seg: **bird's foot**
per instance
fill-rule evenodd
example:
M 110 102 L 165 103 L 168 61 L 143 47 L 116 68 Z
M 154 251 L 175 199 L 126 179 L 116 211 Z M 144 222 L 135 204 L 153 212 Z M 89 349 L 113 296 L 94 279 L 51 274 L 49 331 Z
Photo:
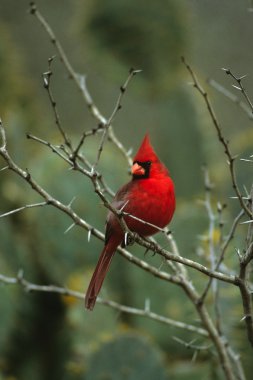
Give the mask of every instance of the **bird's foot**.
M 124 235 L 124 239 L 121 244 L 121 247 L 124 248 L 127 246 L 130 246 L 134 244 L 135 240 L 135 235 L 138 235 L 133 232 L 131 235 L 127 232 Z
M 153 251 L 152 252 L 152 256 L 155 256 L 157 248 L 157 244 L 154 242 L 144 238 L 145 242 L 146 241 L 151 245 L 147 248 L 146 249 L 146 250 L 144 254 L 145 257 L 149 250 Z

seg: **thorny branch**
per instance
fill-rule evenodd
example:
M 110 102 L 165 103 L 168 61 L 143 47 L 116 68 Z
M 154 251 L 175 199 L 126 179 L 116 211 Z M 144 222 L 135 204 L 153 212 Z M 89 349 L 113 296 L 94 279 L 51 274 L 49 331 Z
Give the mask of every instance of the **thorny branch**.
M 98 151 L 96 160 L 92 169 L 92 171 L 95 171 L 96 169 L 101 156 L 104 144 L 106 140 L 107 135 L 109 131 L 109 129 L 118 111 L 122 108 L 122 104 L 121 103 L 123 95 L 124 95 L 128 85 L 133 77 L 135 75 L 141 71 L 139 70 L 130 69 L 129 75 L 126 80 L 124 84 L 120 87 L 120 93 L 115 106 L 114 110 L 113 110 L 111 115 L 103 125 L 103 132 Z
M 253 258 L 253 223 L 249 224 L 247 236 L 246 241 L 246 249 L 244 254 L 242 255 L 239 254 L 240 270 L 239 277 L 240 281 L 239 283 L 239 287 L 241 294 L 243 306 L 244 314 L 243 320 L 244 320 L 246 325 L 247 331 L 248 339 L 253 348 L 253 321 L 252 298 L 252 290 L 249 285 L 249 277 L 250 271 L 249 264 L 253 265 L 252 264 Z M 252 186 L 250 197 L 250 202 L 252 212 L 253 210 L 253 184 Z
M 38 10 L 34 2 L 30 2 L 30 13 L 35 16 L 48 35 L 67 72 L 81 93 L 90 112 L 98 123 L 97 127 L 89 131 L 84 131 L 75 150 L 69 138 L 62 128 L 54 99 L 50 87 L 52 71 L 50 66 L 48 72 L 44 73 L 44 82 L 54 113 L 56 123 L 64 142 L 63 146 L 56 146 L 51 143 L 29 134 L 29 138 L 48 147 L 69 165 L 71 169 L 78 171 L 90 179 L 94 186 L 94 190 L 105 206 L 116 214 L 123 229 L 135 241 L 140 245 L 157 253 L 164 257 L 167 261 L 175 263 L 175 271 L 172 275 L 149 264 L 145 261 L 137 258 L 125 249 L 119 248 L 118 251 L 128 260 L 159 279 L 176 284 L 181 287 L 194 306 L 200 318 L 202 327 L 200 328 L 164 317 L 151 312 L 149 308 L 137 309 L 118 304 L 114 302 L 99 299 L 99 302 L 114 308 L 120 311 L 148 317 L 163 323 L 198 333 L 203 336 L 208 336 L 217 352 L 226 379 L 233 380 L 237 379 L 244 380 L 245 378 L 238 355 L 236 355 L 215 325 L 200 294 L 196 290 L 188 275 L 185 266 L 201 272 L 210 279 L 216 279 L 239 287 L 243 299 L 244 313 L 249 339 L 253 341 L 251 293 L 248 283 L 248 264 L 252 261 L 253 252 L 252 235 L 248 240 L 248 244 L 245 254 L 240 257 L 240 276 L 222 273 L 219 268 L 232 237 L 241 217 L 245 213 L 252 219 L 252 210 L 244 200 L 238 186 L 234 168 L 234 158 L 231 153 L 227 142 L 220 127 L 206 93 L 202 88 L 190 66 L 182 59 L 193 79 L 194 85 L 203 97 L 217 132 L 218 137 L 224 148 L 228 159 L 233 186 L 243 211 L 238 216 L 234 223 L 228 236 L 223 245 L 218 262 L 210 269 L 199 263 L 185 258 L 180 255 L 173 237 L 166 230 L 162 230 L 170 244 L 171 252 L 132 233 L 128 230 L 124 220 L 124 210 L 119 211 L 114 209 L 104 194 L 106 189 L 102 177 L 86 159 L 79 153 L 85 138 L 99 132 L 103 133 L 100 144 L 101 152 L 107 136 L 118 148 L 130 165 L 131 161 L 130 155 L 115 135 L 111 124 L 120 106 L 122 97 L 125 90 L 124 86 L 120 88 L 121 93 L 109 120 L 105 118 L 94 103 L 87 89 L 85 78 L 74 71 L 61 45 L 50 26 Z M 72 208 L 72 204 L 65 205 L 56 199 L 39 185 L 27 170 L 23 170 L 14 162 L 7 149 L 7 143 L 5 131 L 0 123 L 0 137 L 1 141 L 0 154 L 7 165 L 1 170 L 12 170 L 25 181 L 43 198 L 43 202 L 31 205 L 27 205 L 3 214 L 5 216 L 28 208 L 51 205 L 68 215 L 73 222 L 67 231 L 78 224 L 88 232 L 88 241 L 92 235 L 104 241 L 103 234 L 80 217 Z M 36 291 L 55 292 L 80 298 L 85 298 L 80 293 L 59 287 L 33 284 L 24 279 L 21 273 L 17 278 L 0 275 L 0 281 L 11 284 L 19 284 L 28 291 Z M 97 161 L 99 161 L 101 153 L 98 152 Z M 126 85 L 131 78 L 129 76 Z M 240 88 L 243 94 L 244 88 Z
M 238 185 L 234 166 L 235 158 L 231 153 L 229 146 L 229 142 L 225 138 L 222 131 L 221 127 L 217 119 L 214 111 L 209 99 L 207 92 L 203 89 L 198 80 L 190 65 L 186 61 L 182 56 L 182 61 L 186 68 L 190 74 L 193 81 L 193 85 L 201 95 L 205 101 L 206 105 L 214 126 L 216 130 L 218 138 L 224 148 L 224 151 L 228 159 L 228 162 L 232 181 L 232 185 L 235 192 L 239 200 L 241 206 L 249 217 L 252 218 L 252 211 L 248 207 L 244 201 Z
M 207 82 L 208 84 L 223 95 L 229 99 L 244 111 L 247 115 L 250 120 L 252 120 L 253 119 L 253 115 L 252 111 L 248 105 L 244 102 L 242 101 L 235 95 L 213 79 L 208 79 Z
M 227 379 L 234 380 L 232 369 L 228 353 L 222 340 L 221 340 L 209 315 L 203 304 L 198 303 L 199 297 L 192 283 L 188 281 L 184 271 L 179 267 L 179 274 L 171 275 L 156 268 L 137 258 L 121 248 L 119 250 L 127 259 L 160 279 L 171 282 L 180 286 L 191 300 L 197 311 L 201 319 L 203 326 L 207 331 L 216 348 L 220 358 L 220 361 Z M 6 148 L 6 137 L 4 128 L 1 123 L 0 130 L 3 144 L 0 150 L 0 154 L 8 164 L 8 168 L 23 178 L 37 192 L 43 197 L 47 204 L 52 205 L 70 216 L 74 222 L 73 225 L 80 225 L 88 231 L 88 240 L 91 233 L 101 239 L 105 238 L 102 234 L 78 216 L 72 209 L 70 204 L 66 206 L 54 198 L 42 188 L 37 183 L 31 176 L 28 171 L 23 171 L 12 159 L 9 155 Z M 187 265 L 205 274 L 233 284 L 237 285 L 235 276 L 226 275 L 220 272 L 216 272 L 212 271 L 200 264 L 169 252 L 148 242 L 128 231 L 132 238 L 141 245 L 160 254 L 168 260 L 170 260 Z M 119 220 L 124 230 L 127 230 L 126 226 L 122 217 L 123 213 L 113 208 L 101 192 L 96 177 L 88 171 L 80 167 L 80 170 L 93 182 L 95 191 L 103 201 L 104 205 L 110 209 L 119 216 Z M 66 162 L 70 161 L 69 158 L 65 158 Z
M 127 229 L 123 218 L 124 212 L 116 210 L 108 201 L 101 191 L 96 177 L 88 171 L 83 168 L 78 163 L 78 170 L 88 177 L 92 181 L 95 191 L 103 202 L 104 206 L 108 208 L 118 216 L 123 229 L 128 232 L 132 239 L 137 242 L 142 246 L 150 250 L 154 250 L 166 259 L 174 261 L 185 265 L 191 267 L 204 274 L 221 280 L 225 282 L 237 285 L 237 280 L 235 276 L 228 275 L 221 272 L 209 270 L 207 267 L 192 260 L 183 257 L 179 255 L 178 256 L 160 247 L 155 247 L 149 242 L 134 234 Z M 101 239 L 101 233 L 100 233 L 90 225 L 82 219 L 72 210 L 71 205 L 65 205 L 53 197 L 40 186 L 33 178 L 29 172 L 22 169 L 14 162 L 7 152 L 5 143 L 1 149 L 0 147 L 0 154 L 5 160 L 8 165 L 8 168 L 13 171 L 21 177 L 39 194 L 43 197 L 47 205 L 52 205 L 70 216 L 74 223 L 84 228 Z M 0 126 L 0 133 L 3 142 L 6 142 L 6 138 L 5 131 L 1 123 Z M 71 165 L 71 161 L 65 156 L 65 161 Z M 145 224 L 149 224 L 146 221 L 141 221 Z
M 97 106 L 95 105 L 86 85 L 85 76 L 77 74 L 73 68 L 61 44 L 57 38 L 54 32 L 46 20 L 39 11 L 34 1 L 31 1 L 29 11 L 33 15 L 34 15 L 44 29 L 48 35 L 60 58 L 68 74 L 70 79 L 72 79 L 80 92 L 90 112 L 93 117 L 98 123 L 98 129 L 107 124 L 107 120 L 101 113 Z M 109 138 L 115 145 L 123 155 L 126 159 L 130 166 L 131 164 L 131 159 L 129 156 L 128 152 L 123 145 L 116 136 L 112 127 L 109 127 L 108 134 Z
M 238 77 L 228 68 L 223 68 L 223 69 L 227 75 L 231 76 L 233 78 L 237 85 L 232 85 L 233 87 L 241 92 L 245 99 L 247 103 L 251 110 L 252 115 L 253 113 L 253 106 L 252 102 L 249 97 L 245 89 L 242 81 L 246 76 L 247 75 L 240 76 L 242 77 Z
M 48 94 L 52 107 L 55 119 L 55 122 L 60 133 L 64 141 L 65 145 L 71 149 L 72 149 L 72 146 L 69 138 L 63 128 L 61 124 L 59 113 L 56 106 L 56 102 L 54 98 L 52 93 L 50 84 L 52 75 L 53 74 L 52 70 L 52 66 L 53 60 L 56 57 L 52 57 L 48 59 L 48 71 L 44 72 L 43 75 L 43 84 Z
M 188 64 L 182 56 L 182 61 L 189 72 L 193 80 L 193 86 L 197 89 L 204 99 L 208 110 L 217 132 L 218 137 L 225 150 L 225 153 L 228 159 L 233 186 L 243 211 L 249 216 L 251 221 L 253 220 L 253 188 L 250 197 L 246 199 L 247 203 L 244 200 L 238 186 L 234 166 L 234 158 L 231 153 L 227 142 L 223 135 L 221 128 L 218 122 L 210 102 L 207 94 L 200 85 L 196 76 L 189 64 Z M 240 272 L 238 277 L 236 277 L 241 294 L 244 311 L 244 315 L 243 319 L 245 320 L 249 341 L 253 347 L 253 324 L 252 305 L 251 294 L 248 283 L 248 265 L 253 259 L 253 232 L 252 223 L 250 223 L 250 227 L 248 234 L 246 251 L 244 255 L 239 254 L 240 264 Z M 224 69 L 227 74 L 232 76 L 233 79 L 237 82 L 238 86 L 233 86 L 241 91 L 252 111 L 253 110 L 253 106 L 246 92 L 242 82 L 245 76 L 238 78 L 232 73 L 230 69 Z M 241 212 L 234 226 L 236 226 L 241 216 Z M 223 253 L 220 259 L 223 259 Z
M 122 313 L 126 313 L 148 318 L 158 322 L 172 326 L 181 329 L 196 333 L 206 338 L 208 335 L 206 330 L 196 326 L 175 320 L 166 317 L 155 313 L 150 310 L 150 307 L 146 307 L 142 309 L 135 308 L 120 304 L 116 302 L 98 297 L 97 301 L 98 303 L 109 307 L 113 309 L 117 310 Z M 1 282 L 7 285 L 19 285 L 27 292 L 41 292 L 56 293 L 65 296 L 69 296 L 78 299 L 85 300 L 85 294 L 69 289 L 65 287 L 61 287 L 53 285 L 39 285 L 31 282 L 24 278 L 23 271 L 19 271 L 17 277 L 11 277 L 0 274 L 0 282 Z

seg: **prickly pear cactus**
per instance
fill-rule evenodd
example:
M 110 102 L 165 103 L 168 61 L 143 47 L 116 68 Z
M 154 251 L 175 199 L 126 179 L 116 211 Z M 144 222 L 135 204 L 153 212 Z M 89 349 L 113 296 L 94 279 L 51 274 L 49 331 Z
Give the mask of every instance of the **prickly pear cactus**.
M 85 379 L 88 380 L 168 380 L 168 376 L 163 362 L 161 354 L 157 348 L 145 337 L 133 333 L 129 334 L 129 333 L 116 337 L 113 341 L 103 344 L 97 352 L 92 356 L 88 370 Z

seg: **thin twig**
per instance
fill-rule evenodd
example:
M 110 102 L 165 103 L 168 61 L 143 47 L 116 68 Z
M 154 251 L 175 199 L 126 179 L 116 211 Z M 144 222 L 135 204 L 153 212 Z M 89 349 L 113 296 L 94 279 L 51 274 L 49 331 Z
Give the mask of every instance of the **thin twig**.
M 247 280 L 248 282 L 247 275 L 248 270 L 247 272 L 249 262 L 253 260 L 253 242 L 252 242 L 245 254 L 243 258 L 241 258 L 240 263 L 240 273 L 239 277 L 240 281 L 239 283 L 239 287 L 241 294 L 243 304 L 244 314 L 243 318 L 241 319 L 245 321 L 245 322 L 249 341 L 253 348 L 253 326 L 252 303 L 252 296 L 251 292 L 248 287 Z
M 253 113 L 253 104 L 250 99 L 247 93 L 247 92 L 244 87 L 242 82 L 246 75 L 240 76 L 242 77 L 238 77 L 228 68 L 223 68 L 223 69 L 227 75 L 231 76 L 235 81 L 238 84 L 236 85 L 232 85 L 232 86 L 240 91 L 244 97 L 247 103 L 251 110 L 251 113 Z
M 228 159 L 233 188 L 237 196 L 241 206 L 245 211 L 248 216 L 252 218 L 252 213 L 243 200 L 243 197 L 239 189 L 236 176 L 234 165 L 235 157 L 231 154 L 228 141 L 225 138 L 222 131 L 215 114 L 212 106 L 209 100 L 207 92 L 202 88 L 197 78 L 190 65 L 186 61 L 182 56 L 182 61 L 191 76 L 193 81 L 193 85 L 201 95 L 205 101 L 206 105 L 214 126 L 216 130 L 218 138 L 224 148 L 224 151 Z
M 243 320 L 245 320 L 246 327 L 247 331 L 248 339 L 253 348 L 253 321 L 252 298 L 252 293 L 249 287 L 249 281 L 250 269 L 249 265 L 253 260 L 253 224 L 249 224 L 246 240 L 246 249 L 245 253 L 241 256 L 239 256 L 240 265 L 240 269 L 239 278 L 240 279 L 239 286 L 241 294 L 243 305 L 244 315 Z M 252 212 L 253 210 L 253 185 L 252 185 L 250 197 L 250 201 L 249 201 Z
M 101 304 L 109 307 L 119 311 L 120 312 L 148 318 L 149 319 L 174 327 L 196 333 L 204 337 L 209 336 L 205 329 L 186 323 L 179 321 L 157 314 L 146 308 L 142 309 L 135 308 L 120 304 L 116 302 L 98 297 L 97 302 Z M 63 287 L 52 285 L 41 285 L 33 283 L 24 278 L 22 271 L 19 271 L 17 277 L 11 277 L 0 274 L 0 282 L 1 282 L 7 285 L 21 285 L 26 292 L 40 292 L 55 293 L 60 294 L 66 296 L 70 296 L 74 298 L 83 300 L 85 298 L 85 294 Z
M 252 110 L 248 107 L 249 106 L 238 98 L 238 97 L 214 80 L 213 79 L 209 79 L 208 78 L 207 83 L 219 92 L 229 99 L 239 107 L 246 113 L 250 120 L 252 120 L 253 118 Z
M 2 214 L 0 214 L 0 218 L 1 218 L 12 215 L 13 214 L 17 213 L 26 209 L 41 207 L 48 205 L 48 203 L 46 202 L 40 202 L 42 203 L 38 203 L 26 205 L 13 210 L 7 212 Z
M 227 236 L 226 240 L 224 241 L 222 246 L 221 249 L 220 255 L 217 261 L 215 268 L 215 270 L 219 270 L 219 268 L 224 259 L 225 254 L 230 242 L 233 239 L 235 231 L 240 221 L 244 214 L 244 210 L 240 210 L 240 211 L 234 220 L 232 226 L 228 235 Z M 201 298 L 201 302 L 203 302 L 207 295 L 210 287 L 213 280 L 212 278 L 209 278 L 209 280 L 202 294 Z
M 127 78 L 125 82 L 120 88 L 120 93 L 117 100 L 116 104 L 113 110 L 111 115 L 103 126 L 103 132 L 99 146 L 96 160 L 93 167 L 93 171 L 96 171 L 96 169 L 102 153 L 103 147 L 105 143 L 109 129 L 110 128 L 112 123 L 115 118 L 118 111 L 122 108 L 122 104 L 121 104 L 123 96 L 131 80 L 136 74 L 140 72 L 140 70 L 137 70 L 131 69 Z
M 26 134 L 27 139 L 30 139 L 36 142 L 46 146 L 49 147 L 52 152 L 56 154 L 62 159 L 68 163 L 72 165 L 71 161 L 70 161 L 66 155 L 62 153 L 62 148 L 61 146 L 57 146 L 52 144 L 48 141 L 42 139 L 29 133 Z
M 194 350 L 195 351 L 203 351 L 208 350 L 212 347 L 211 343 L 210 345 L 196 345 L 195 343 L 196 339 L 193 340 L 189 342 L 185 342 L 185 341 L 179 338 L 174 336 L 173 339 L 177 342 L 184 346 L 185 348 Z
M 194 261 L 178 255 L 178 256 L 159 247 L 155 247 L 150 243 L 129 231 L 124 220 L 122 211 L 116 210 L 108 201 L 102 192 L 98 183 L 95 172 L 93 175 L 88 171 L 79 166 L 79 170 L 89 177 L 92 181 L 95 191 L 103 202 L 104 206 L 111 210 L 116 215 L 123 230 L 129 233 L 133 241 L 137 242 L 142 246 L 160 254 L 162 256 L 167 260 L 171 260 L 185 265 L 191 267 L 204 274 L 218 279 L 225 282 L 237 285 L 237 278 L 232 275 L 228 275 L 217 271 L 213 271 Z M 9 169 L 13 171 L 29 184 L 37 193 L 41 195 L 48 204 L 52 205 L 70 216 L 73 222 L 89 231 L 92 227 L 75 213 L 69 205 L 65 205 L 53 197 L 40 186 L 33 178 L 29 172 L 22 169 L 12 160 L 6 149 L 2 147 L 0 150 L 0 154 L 4 159 L 8 165 Z M 3 127 L 0 123 L 0 135 L 2 135 L 2 141 L 6 141 L 6 135 Z M 93 230 L 94 235 L 101 239 L 101 234 L 97 230 Z M 170 278 L 175 282 L 180 283 L 180 280 L 175 276 Z M 143 223 L 147 223 L 144 220 Z
M 47 71 L 42 74 L 43 78 L 43 84 L 45 89 L 46 89 L 50 102 L 54 114 L 55 122 L 65 144 L 71 149 L 72 149 L 71 142 L 69 138 L 63 128 L 62 125 L 57 107 L 57 105 L 52 92 L 51 87 L 51 80 L 53 73 L 52 69 L 52 65 L 53 59 L 56 57 L 52 57 L 48 59 L 48 71 Z
M 192 283 L 183 278 L 182 281 L 182 287 L 185 292 L 194 305 L 199 316 L 202 322 L 203 327 L 208 331 L 210 338 L 215 346 L 219 357 L 219 360 L 225 376 L 227 380 L 236 380 L 231 363 L 227 348 L 226 342 L 224 337 L 220 336 L 218 331 L 211 318 L 206 308 L 205 304 L 198 302 L 200 298 L 198 293 L 192 284 Z
M 30 14 L 35 16 L 48 35 L 60 58 L 69 76 L 74 82 L 82 96 L 92 116 L 98 121 L 99 125 L 106 125 L 107 121 L 93 101 L 91 96 L 86 85 L 85 76 L 77 74 L 74 70 L 61 44 L 50 26 L 38 9 L 36 3 L 33 1 L 31 1 L 29 10 Z M 129 164 L 131 164 L 131 159 L 129 156 L 127 151 L 122 144 L 118 139 L 115 134 L 112 128 L 109 128 L 108 135 L 109 133 L 109 138 L 115 145 L 126 159 Z

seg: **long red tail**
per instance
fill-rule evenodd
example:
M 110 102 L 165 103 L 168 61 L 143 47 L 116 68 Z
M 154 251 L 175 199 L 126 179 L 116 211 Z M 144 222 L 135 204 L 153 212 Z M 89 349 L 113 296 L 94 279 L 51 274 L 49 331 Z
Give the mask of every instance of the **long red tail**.
M 120 243 L 115 237 L 111 237 L 105 246 L 100 256 L 94 272 L 88 287 L 85 298 L 85 307 L 90 310 L 92 310 L 96 302 L 96 299 L 102 286 L 104 280 L 112 259 L 117 248 Z

